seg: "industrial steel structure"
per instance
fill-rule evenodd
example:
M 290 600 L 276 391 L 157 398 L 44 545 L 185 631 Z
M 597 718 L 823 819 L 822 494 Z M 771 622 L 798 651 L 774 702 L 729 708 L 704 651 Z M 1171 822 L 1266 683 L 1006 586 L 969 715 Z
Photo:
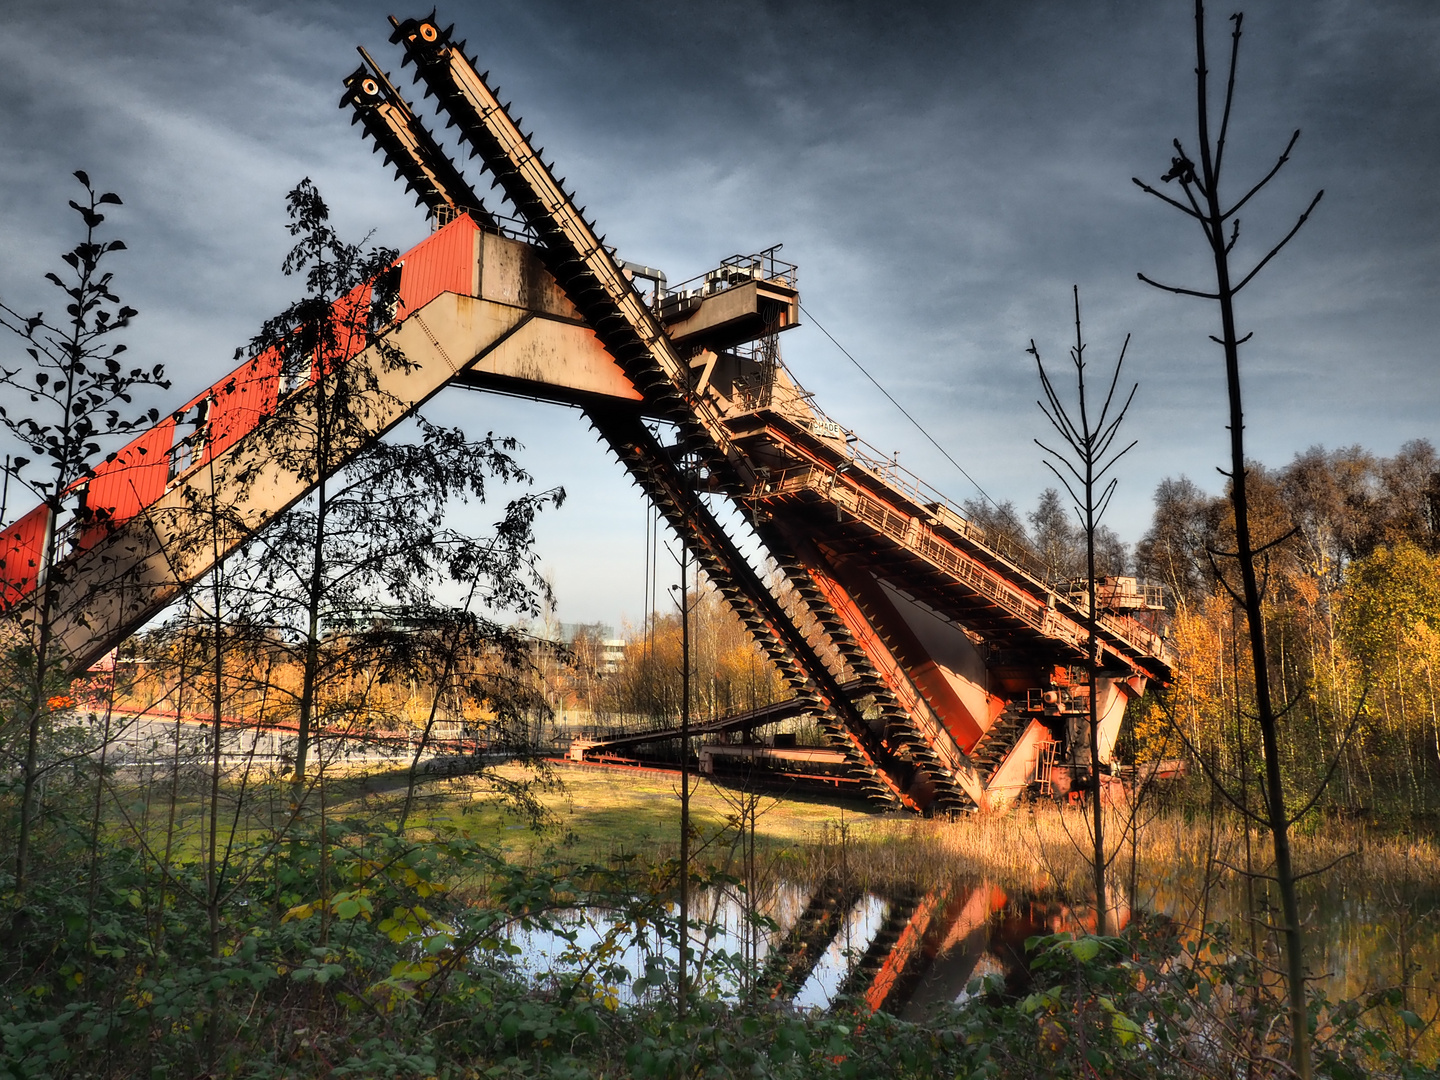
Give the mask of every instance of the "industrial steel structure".
M 391 40 L 513 210 L 509 219 L 493 213 L 371 57 L 346 81 L 342 103 L 431 214 L 433 234 L 398 260 L 398 303 L 371 306 L 368 286 L 338 302 L 343 311 L 367 310 L 385 349 L 363 336 L 287 388 L 274 353 L 246 363 L 101 464 L 71 502 L 83 501 L 89 513 L 58 517 L 43 506 L 16 521 L 0 538 L 0 602 L 22 614 L 33 602 L 51 529 L 62 529 L 51 619 L 72 670 L 91 664 L 362 448 L 362 438 L 335 448 L 330 460 L 294 469 L 266 456 L 270 433 L 307 422 L 338 363 L 366 372 L 366 439 L 377 439 L 447 385 L 521 394 L 580 408 L 794 690 L 787 712 L 807 711 L 821 722 L 847 778 L 879 801 L 931 813 L 996 805 L 1049 778 L 1053 766 L 1087 766 L 1083 719 L 1095 694 L 1106 762 L 1126 706 L 1150 679 L 1168 680 L 1171 662 L 1162 639 L 1133 614 L 1155 606 L 1155 595 L 1129 578 L 1107 581 L 1097 619 L 1103 671 L 1092 682 L 1086 670 L 1086 600 L 1048 577 L 1031 552 L 986 531 L 821 411 L 778 359 L 777 336 L 800 323 L 796 269 L 770 251 L 727 259 L 709 273 L 673 288 L 657 270 L 620 261 L 452 34 L 431 18 L 396 22 Z M 200 511 L 218 490 L 228 501 L 224 535 Z M 381 362 L 387 347 L 403 351 L 404 366 Z M 734 519 L 728 505 L 753 535 L 732 536 Z

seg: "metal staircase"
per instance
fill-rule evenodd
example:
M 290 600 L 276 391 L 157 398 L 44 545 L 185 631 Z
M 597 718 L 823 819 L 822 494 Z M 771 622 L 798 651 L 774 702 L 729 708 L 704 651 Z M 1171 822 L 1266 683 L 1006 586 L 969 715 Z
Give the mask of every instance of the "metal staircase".
M 831 739 L 849 750 L 854 776 L 868 795 L 884 804 L 900 803 L 919 808 L 893 780 L 892 755 L 872 733 L 854 701 L 809 647 L 798 628 L 695 491 L 694 479 L 683 475 L 673 460 L 641 420 L 611 415 L 591 414 L 592 423 L 612 448 L 637 484 L 691 550 L 704 572 L 790 686 L 795 695 L 812 710 Z
M 387 403 L 352 454 L 448 384 L 523 393 L 580 406 L 640 489 L 664 516 L 796 695 L 850 760 L 854 777 L 881 804 L 950 813 L 989 805 L 988 787 L 1026 732 L 1017 702 L 1032 688 L 1049 686 L 1085 657 L 1085 616 L 1068 591 L 1052 588 L 1032 554 L 976 527 L 951 505 L 822 414 L 779 362 L 775 336 L 798 323 L 796 271 L 768 252 L 732 258 L 694 282 L 645 300 L 622 264 L 474 62 L 432 18 L 391 22 L 407 66 L 516 213 L 514 221 L 496 216 L 372 59 L 346 79 L 341 103 L 442 228 L 399 261 L 401 305 L 381 334 L 415 363 L 415 378 L 386 382 Z M 62 636 L 73 669 L 92 662 L 305 492 L 316 477 L 277 469 L 253 433 L 302 419 L 307 392 L 281 397 L 278 366 L 260 359 L 207 390 L 174 415 L 200 417 L 189 437 L 163 421 L 99 469 L 91 490 L 108 500 L 106 517 L 63 553 Z M 1110 683 L 1137 694 L 1146 679 L 1168 680 L 1170 656 L 1158 634 L 1117 607 L 1098 618 L 1102 661 Z M 198 465 L 214 463 L 222 490 L 243 470 L 265 472 L 270 487 L 238 509 L 238 528 L 202 555 L 178 557 L 185 538 L 206 525 L 184 508 L 203 502 Z M 44 567 L 40 549 L 57 524 L 42 506 L 0 534 L 0 606 L 23 610 Z M 711 507 L 721 498 L 738 510 L 761 551 L 750 558 Z M 789 605 L 760 573 L 769 557 L 792 592 Z M 938 638 L 915 630 L 917 611 L 944 624 Z M 375 363 L 372 345 L 326 363 Z M 1116 724 L 1124 702 L 1111 694 L 1107 723 Z M 343 453 L 320 470 L 343 468 Z
M 981 775 L 983 782 L 988 785 L 1031 722 L 1032 718 L 1019 703 L 1010 703 L 984 733 L 979 742 L 972 748 L 971 758 Z

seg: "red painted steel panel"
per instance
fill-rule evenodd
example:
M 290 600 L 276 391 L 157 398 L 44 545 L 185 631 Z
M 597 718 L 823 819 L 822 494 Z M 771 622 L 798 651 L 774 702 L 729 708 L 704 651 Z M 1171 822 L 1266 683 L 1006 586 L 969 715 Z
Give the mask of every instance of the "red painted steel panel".
M 48 508 L 43 504 L 31 511 L 0 533 L 0 606 L 9 606 L 24 598 L 35 586 L 43 555 L 49 515 Z
M 479 230 L 474 221 L 466 215 L 451 222 L 401 257 L 402 270 L 396 319 L 401 319 L 427 304 L 443 292 L 471 295 L 475 260 L 475 237 Z
M 169 456 L 176 425 L 173 417 L 168 417 L 96 467 L 87 488 L 86 505 L 98 520 L 81 535 L 80 547 L 87 548 L 103 535 L 109 523 L 119 523 L 134 517 L 164 493 L 168 480 Z
M 334 349 L 323 352 L 318 358 L 320 363 L 312 366 L 311 381 L 321 372 L 330 373 L 338 363 L 344 363 L 362 351 L 366 347 L 368 338 L 372 292 L 372 285 L 367 282 L 353 289 L 331 307 L 331 320 Z
M 282 358 L 275 349 L 245 363 L 211 388 L 207 443 L 197 462 L 204 463 L 221 454 L 254 429 L 264 417 L 272 413 L 278 400 Z M 446 290 L 468 294 L 472 286 L 476 225 L 469 217 L 461 217 L 425 240 L 399 259 L 403 265 L 397 317 L 401 318 Z M 357 287 L 336 304 L 337 356 L 346 360 L 363 351 L 372 289 L 368 283 Z M 202 394 L 184 407 L 186 411 L 207 396 Z
M 257 426 L 263 418 L 273 412 L 278 399 L 280 360 L 278 351 L 270 350 L 247 362 L 213 387 L 208 421 L 209 441 L 201 458 L 202 464 L 223 453 Z
M 245 363 L 97 467 L 86 488 L 87 505 L 113 523 L 131 519 L 162 496 L 169 485 L 172 457 L 180 470 L 208 462 L 248 435 L 275 409 L 280 392 L 281 358 L 275 349 Z M 477 225 L 466 216 L 437 231 L 398 260 L 402 267 L 396 319 L 400 320 L 444 292 L 472 293 Z M 48 510 L 42 504 L 0 533 L 0 604 L 14 604 L 33 589 L 43 556 Z M 311 374 L 352 358 L 365 348 L 373 286 L 367 283 L 357 287 L 335 305 L 337 344 L 331 355 L 323 356 Z M 182 432 L 191 439 L 189 453 L 176 445 L 177 420 L 207 402 L 204 422 L 196 429 Z M 104 534 L 104 525 L 96 525 L 81 534 L 78 547 L 89 547 Z

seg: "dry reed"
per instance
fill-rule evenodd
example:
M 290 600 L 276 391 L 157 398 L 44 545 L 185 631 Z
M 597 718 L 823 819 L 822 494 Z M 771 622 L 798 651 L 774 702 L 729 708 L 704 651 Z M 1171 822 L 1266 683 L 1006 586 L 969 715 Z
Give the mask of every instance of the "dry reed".
M 823 825 L 792 861 L 796 877 L 812 881 L 835 871 L 843 858 L 849 876 L 859 884 L 933 884 L 972 876 L 1010 887 L 1045 887 L 1068 895 L 1083 895 L 1089 878 L 1089 836 L 1085 810 L 1038 803 L 1006 813 L 972 815 L 952 821 L 860 817 L 840 826 Z M 1110 874 L 1123 883 L 1134 881 L 1144 904 L 1146 891 L 1171 891 L 1186 883 L 1227 885 L 1249 872 L 1261 876 L 1268 869 L 1269 836 L 1252 827 L 1247 866 L 1245 830 L 1231 817 L 1203 818 L 1167 812 L 1131 831 L 1123 809 L 1108 812 L 1107 836 L 1123 838 L 1113 847 Z M 1379 834 L 1359 823 L 1337 822 L 1294 838 L 1299 869 L 1370 881 L 1440 880 L 1440 846 L 1433 838 Z

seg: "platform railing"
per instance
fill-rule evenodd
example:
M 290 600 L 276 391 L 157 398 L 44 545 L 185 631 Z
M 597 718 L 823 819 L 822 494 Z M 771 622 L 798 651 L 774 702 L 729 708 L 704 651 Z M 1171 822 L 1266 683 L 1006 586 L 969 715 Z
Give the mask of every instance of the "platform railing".
M 723 259 L 718 266 L 666 289 L 664 295 L 668 298 L 689 294 L 709 296 L 755 281 L 775 283 L 794 289 L 798 287 L 798 270 L 797 265 L 777 258 L 776 254 L 783 245 L 778 244 L 751 254 L 736 254 Z
M 1086 641 L 1085 629 L 1073 619 L 1012 586 L 995 571 L 954 548 L 926 522 L 898 512 L 862 490 L 839 471 L 808 465 L 772 473 L 765 484 L 764 495 L 782 495 L 805 490 L 821 496 L 937 567 L 1045 635 L 1081 649 Z M 1172 653 L 1159 635 L 1129 616 L 1103 613 L 1096 622 L 1105 635 L 1173 667 Z
M 1032 548 L 1018 540 L 988 530 L 974 522 L 958 502 L 899 463 L 897 454 L 886 454 L 827 415 L 815 404 L 813 394 L 805 390 L 786 367 L 785 373 L 795 387 L 797 396 L 803 399 L 814 414 L 811 431 L 825 438 L 843 440 L 843 452 L 853 465 L 861 468 L 936 516 L 941 525 L 1034 578 L 1038 583 L 1047 584 L 1050 575 L 1043 561 Z

